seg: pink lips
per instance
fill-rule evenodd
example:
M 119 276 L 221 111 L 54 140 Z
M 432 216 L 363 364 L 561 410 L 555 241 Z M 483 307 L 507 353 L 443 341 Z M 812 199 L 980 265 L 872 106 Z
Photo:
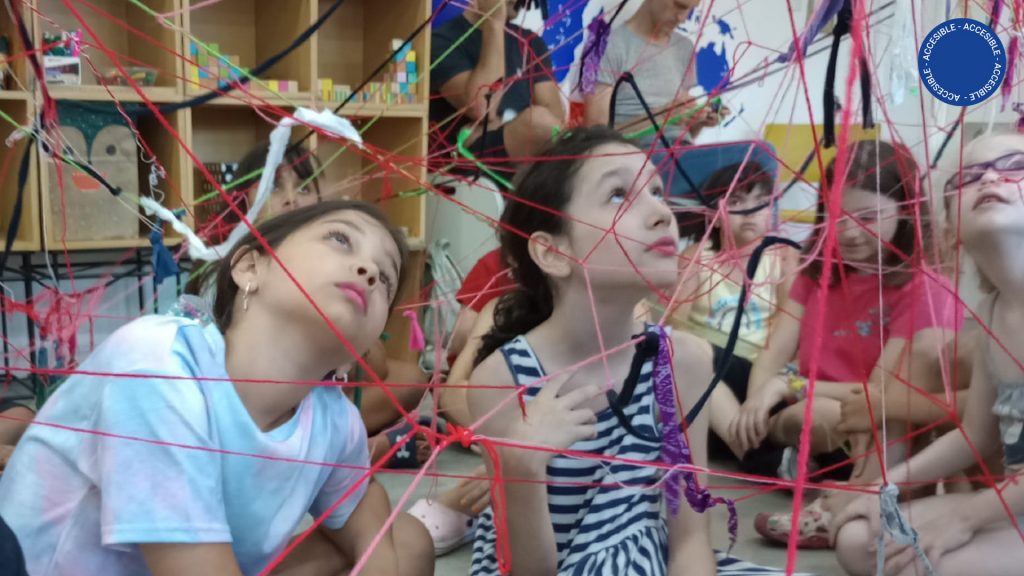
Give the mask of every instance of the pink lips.
M 367 310 L 367 304 L 365 290 L 356 284 L 349 282 L 345 282 L 336 284 L 337 287 L 358 305 L 361 310 L 365 313 Z
M 985 204 L 994 203 L 1007 204 L 1007 201 L 1001 196 L 992 192 L 987 192 L 981 194 L 976 200 L 973 206 L 975 209 Z
M 646 251 L 654 252 L 666 256 L 676 256 L 678 252 L 678 243 L 674 238 L 667 236 L 659 239 L 653 243 L 649 244 Z

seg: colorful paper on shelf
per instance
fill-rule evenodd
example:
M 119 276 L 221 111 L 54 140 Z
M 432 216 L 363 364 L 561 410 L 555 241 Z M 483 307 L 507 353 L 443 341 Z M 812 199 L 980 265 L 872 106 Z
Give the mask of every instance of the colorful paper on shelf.
M 278 92 L 279 90 L 279 84 L 277 80 L 268 80 L 267 79 L 266 84 L 269 90 L 273 92 Z

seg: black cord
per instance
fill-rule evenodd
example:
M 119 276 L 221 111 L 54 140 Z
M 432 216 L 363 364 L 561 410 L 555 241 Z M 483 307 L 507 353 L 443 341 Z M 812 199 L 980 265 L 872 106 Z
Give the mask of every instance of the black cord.
M 715 373 L 711 382 L 701 397 L 687 415 L 687 425 L 692 424 L 705 405 L 714 389 L 721 380 L 724 373 L 732 359 L 742 323 L 742 317 L 745 310 L 749 286 L 755 276 L 764 251 L 769 247 L 779 244 L 784 244 L 800 250 L 800 245 L 791 239 L 773 236 L 766 236 L 752 253 L 748 261 L 746 272 L 729 336 L 720 358 L 714 369 Z
M 485 99 L 485 108 L 481 135 L 478 137 L 479 147 L 475 154 L 478 160 L 475 164 L 476 165 L 474 174 L 470 180 L 477 181 L 481 177 L 482 171 L 482 160 L 483 148 L 485 144 L 488 133 L 491 104 L 493 95 L 493 91 L 489 89 L 484 95 Z
M 850 0 L 845 0 L 837 15 L 832 37 L 832 44 L 828 60 L 823 94 L 824 118 L 824 133 L 823 146 L 828 149 L 835 145 L 835 113 L 836 109 L 835 90 L 835 82 L 839 48 L 843 37 L 851 31 L 852 8 Z M 865 102 L 865 105 L 870 105 L 870 102 Z
M 775 245 L 782 244 L 800 249 L 800 245 L 791 239 L 766 235 L 752 253 L 747 263 L 746 274 L 741 289 L 736 311 L 726 344 L 714 369 L 714 377 L 700 398 L 687 415 L 687 425 L 691 425 L 705 405 L 714 389 L 721 380 L 733 357 L 743 319 L 749 287 L 755 276 L 765 250 Z M 635 429 L 624 411 L 631 403 L 644 363 L 657 354 L 660 344 L 660 335 L 653 331 L 647 331 L 641 341 L 637 343 L 629 373 L 623 384 L 621 395 L 612 390 L 605 392 L 610 408 L 618 421 L 628 433 L 638 438 L 652 442 L 659 442 L 658 438 L 642 433 Z
M 711 206 L 701 191 L 687 174 L 673 150 L 673 146 L 664 134 L 662 129 L 642 94 L 633 76 L 629 71 L 625 71 L 618 78 L 613 88 L 610 98 L 609 127 L 614 129 L 617 93 L 623 83 L 629 84 L 644 110 L 648 120 L 653 126 L 660 141 L 670 156 L 678 173 L 694 191 L 701 203 L 707 207 Z
M 607 390 L 606 395 L 610 408 L 618 421 L 628 433 L 638 438 L 656 443 L 660 442 L 657 437 L 642 433 L 634 428 L 624 410 L 631 402 L 640 377 L 643 366 L 650 358 L 654 358 L 658 352 L 660 344 L 660 335 L 649 329 L 637 344 L 628 375 L 624 381 L 621 394 L 617 394 L 614 390 Z
M 19 167 L 17 183 L 17 197 L 11 215 L 11 220 L 9 224 L 5 241 L 4 251 L 0 256 L 0 270 L 6 269 L 6 264 L 14 242 L 20 228 L 21 218 L 30 165 L 31 165 L 30 159 L 33 146 L 32 142 L 34 138 L 30 137 L 21 160 Z

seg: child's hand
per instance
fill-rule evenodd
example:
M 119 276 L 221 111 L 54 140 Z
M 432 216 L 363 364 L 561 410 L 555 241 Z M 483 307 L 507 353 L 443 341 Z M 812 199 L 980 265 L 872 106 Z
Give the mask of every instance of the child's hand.
M 846 398 L 841 401 L 841 411 L 840 420 L 837 426 L 837 431 L 845 434 L 854 433 L 869 432 L 881 423 L 882 409 L 881 400 L 882 392 L 877 386 L 868 386 L 868 393 L 866 397 L 862 389 L 853 390 Z M 870 417 L 868 406 L 869 399 L 875 418 Z
M 975 534 L 959 515 L 952 514 L 926 523 L 917 528 L 918 542 L 926 556 L 938 573 L 942 556 L 958 549 L 970 542 Z M 902 574 L 906 568 L 919 562 L 917 554 L 912 546 L 890 544 L 886 552 L 885 570 L 887 574 Z
M 752 396 L 745 401 L 731 423 L 729 429 L 730 435 L 738 441 L 742 450 L 746 451 L 755 448 L 761 444 L 768 433 L 769 413 L 772 408 L 786 398 L 787 385 L 785 381 L 780 378 L 773 378 Z
M 869 523 L 868 539 L 874 541 L 880 532 L 880 511 L 879 498 L 877 494 L 862 494 L 854 499 L 845 507 L 835 513 L 829 526 L 829 535 L 830 543 L 835 547 L 836 537 L 843 526 L 852 521 L 863 518 Z
M 526 418 L 516 418 L 510 427 L 508 438 L 523 444 L 541 446 L 558 450 L 565 450 L 577 442 L 596 437 L 596 416 L 593 410 L 583 405 L 603 394 L 601 388 L 595 385 L 589 384 L 563 394 L 560 393 L 565 383 L 571 379 L 572 373 L 557 375 L 541 385 L 541 391 L 531 400 L 526 403 Z M 552 456 L 551 452 L 521 449 L 516 451 L 521 459 L 526 452 L 533 463 L 546 465 Z

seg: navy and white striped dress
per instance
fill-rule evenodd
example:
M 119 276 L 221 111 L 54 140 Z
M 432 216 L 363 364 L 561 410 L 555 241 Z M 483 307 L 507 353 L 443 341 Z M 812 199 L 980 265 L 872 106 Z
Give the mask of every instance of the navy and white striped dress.
M 549 510 L 556 542 L 558 574 L 577 576 L 661 576 L 667 573 L 667 529 L 662 513 L 662 489 L 655 485 L 661 475 L 656 467 L 555 455 L 547 466 Z M 649 442 L 631 435 L 620 425 L 609 408 L 597 414 L 597 437 L 574 444 L 572 450 L 598 456 L 653 463 L 661 459 L 661 444 Z M 633 426 L 643 434 L 659 438 L 652 381 L 653 359 L 644 364 L 632 401 L 624 410 Z M 472 576 L 497 576 L 499 572 L 496 556 L 496 535 L 492 509 L 488 508 L 479 518 L 473 544 L 471 571 Z M 519 336 L 500 348 L 517 386 L 531 386 L 546 374 L 525 337 Z M 783 574 L 780 570 L 759 567 L 717 552 L 719 575 L 743 576 Z M 527 401 L 538 394 L 541 387 L 533 387 L 524 394 Z
M 588 575 L 657 576 L 665 573 L 667 537 L 665 525 L 661 518 L 661 490 L 653 486 L 660 477 L 656 468 L 616 462 L 608 462 L 557 455 L 551 459 L 547 469 L 549 509 L 557 547 L 559 574 Z M 609 408 L 598 414 L 597 437 L 574 444 L 572 450 L 606 456 L 650 462 L 659 461 L 661 445 L 630 436 L 618 422 Z M 624 411 L 638 431 L 657 437 L 655 406 L 651 374 L 653 361 L 644 364 L 631 404 Z M 518 336 L 500 349 L 504 356 L 517 386 L 531 386 L 545 374 L 539 361 L 524 337 Z M 499 575 L 495 552 L 496 535 L 491 508 L 480 516 L 474 540 L 471 575 Z M 527 401 L 538 394 L 541 387 L 533 387 L 524 394 Z

